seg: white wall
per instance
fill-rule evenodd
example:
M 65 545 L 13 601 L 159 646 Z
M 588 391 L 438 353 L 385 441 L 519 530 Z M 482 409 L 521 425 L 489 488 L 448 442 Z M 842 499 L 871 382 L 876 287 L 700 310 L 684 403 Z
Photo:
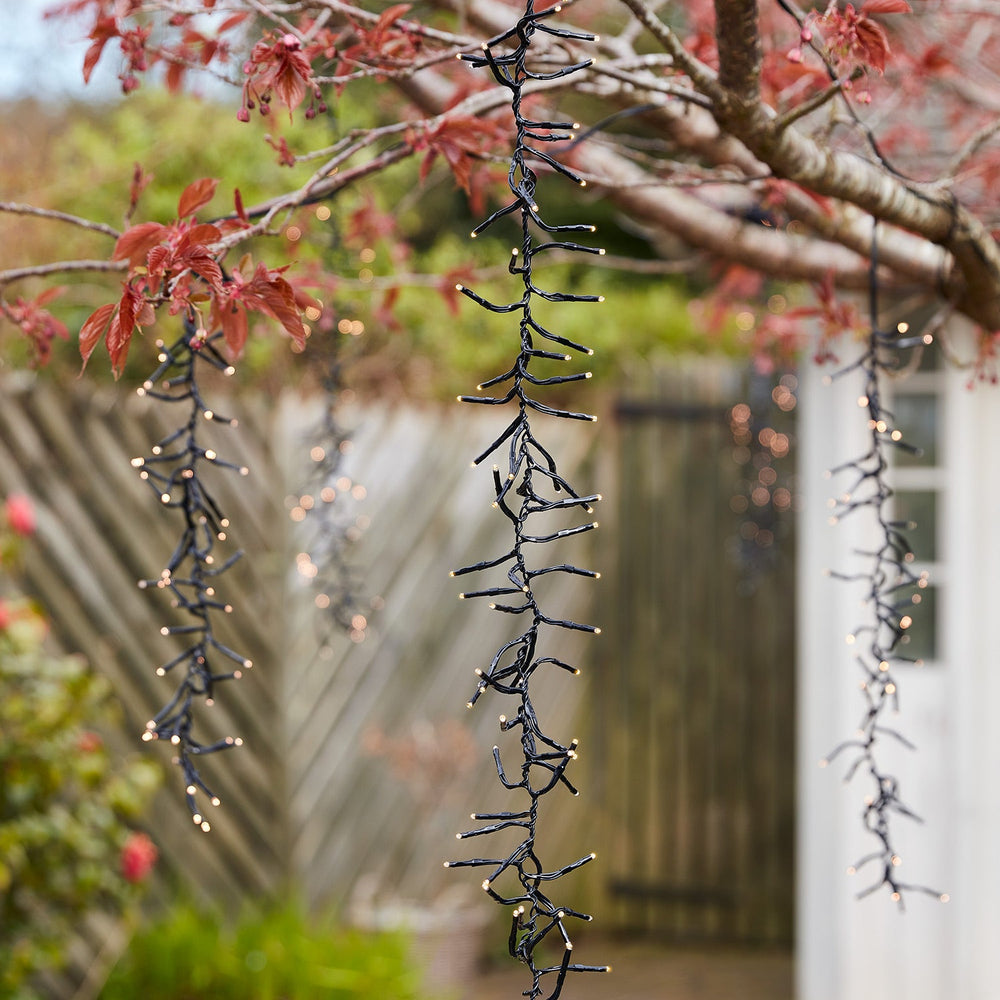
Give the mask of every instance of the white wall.
M 923 826 L 900 818 L 895 825 L 901 877 L 951 894 L 946 905 L 929 896 L 910 894 L 903 914 L 884 889 L 860 902 L 854 896 L 869 884 L 865 871 L 848 877 L 846 868 L 878 845 L 861 826 L 862 798 L 869 790 L 862 775 L 846 786 L 842 781 L 847 756 L 822 770 L 817 763 L 856 729 L 865 705 L 857 685 L 862 677 L 844 637 L 866 618 L 856 586 L 824 576 L 824 570 L 857 571 L 865 564 L 851 553 L 870 539 L 871 517 L 861 510 L 831 527 L 827 499 L 843 491 L 846 483 L 823 473 L 866 450 L 865 412 L 856 405 L 862 387 L 857 373 L 823 386 L 821 371 L 809 363 L 801 374 L 800 485 L 805 500 L 800 524 L 799 761 L 797 1000 L 998 1000 L 1000 996 L 1000 858 L 994 845 L 1000 840 L 1000 727 L 993 721 L 1000 702 L 1000 665 L 996 664 L 1000 618 L 1000 390 L 986 385 L 968 391 L 969 371 L 951 370 L 942 374 L 944 473 L 949 486 L 941 494 L 939 541 L 944 563 L 933 582 L 940 586 L 940 660 L 927 666 L 894 668 L 900 688 L 900 715 L 892 721 L 918 748 L 914 753 L 885 745 L 883 755 L 901 781 L 902 800 L 925 819 Z

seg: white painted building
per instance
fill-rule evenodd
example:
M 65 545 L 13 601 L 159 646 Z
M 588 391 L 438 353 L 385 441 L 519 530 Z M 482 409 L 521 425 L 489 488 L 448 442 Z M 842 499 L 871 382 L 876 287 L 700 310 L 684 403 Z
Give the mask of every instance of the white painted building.
M 863 677 L 844 638 L 866 619 L 858 586 L 824 576 L 825 569 L 856 573 L 866 565 L 852 551 L 871 546 L 875 521 L 862 509 L 831 526 L 828 499 L 847 487 L 824 473 L 868 449 L 867 412 L 856 405 L 863 386 L 857 372 L 825 385 L 823 369 L 803 365 L 800 398 L 800 484 L 804 499 L 800 537 L 798 874 L 797 897 L 797 1000 L 1000 1000 L 1000 702 L 1000 389 L 981 383 L 970 389 L 971 369 L 946 366 L 893 379 L 891 398 L 898 425 L 926 451 L 923 458 L 898 461 L 892 473 L 902 515 L 920 522 L 911 537 L 918 560 L 931 573 L 932 598 L 915 611 L 913 644 L 926 659 L 924 666 L 893 667 L 899 685 L 900 712 L 892 721 L 918 747 L 914 752 L 884 743 L 883 757 L 899 780 L 902 800 L 926 821 L 895 820 L 900 879 L 948 893 L 948 903 L 917 893 L 907 894 L 903 913 L 885 889 L 859 901 L 856 895 L 880 875 L 876 867 L 848 876 L 847 868 L 879 845 L 862 827 L 863 796 L 870 790 L 862 774 L 845 786 L 846 754 L 824 770 L 817 763 L 856 729 L 866 707 L 858 685 Z M 950 352 L 971 360 L 975 348 L 950 342 Z

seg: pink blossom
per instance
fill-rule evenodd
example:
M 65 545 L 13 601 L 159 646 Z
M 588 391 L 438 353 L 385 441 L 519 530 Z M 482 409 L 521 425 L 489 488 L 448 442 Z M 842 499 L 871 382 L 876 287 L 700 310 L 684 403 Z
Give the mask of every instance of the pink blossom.
M 103 741 L 97 733 L 88 730 L 81 733 L 77 740 L 77 749 L 83 753 L 92 753 L 100 750 L 103 745 Z
M 158 851 L 155 845 L 145 833 L 133 832 L 123 846 L 120 857 L 121 873 L 127 881 L 134 884 L 143 881 L 148 875 L 154 866 L 158 856 Z
M 7 498 L 5 506 L 5 514 L 8 526 L 17 534 L 24 536 L 31 536 L 36 530 L 36 519 L 34 507 L 30 499 L 22 494 L 14 494 Z

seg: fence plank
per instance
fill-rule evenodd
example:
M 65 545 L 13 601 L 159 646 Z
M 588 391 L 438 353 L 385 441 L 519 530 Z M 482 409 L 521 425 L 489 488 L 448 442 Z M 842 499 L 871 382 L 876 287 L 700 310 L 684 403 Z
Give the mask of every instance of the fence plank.
M 619 655 L 601 663 L 597 701 L 608 708 L 594 723 L 606 774 L 597 781 L 605 797 L 605 839 L 611 859 L 609 912 L 619 927 L 651 931 L 676 939 L 752 940 L 786 944 L 792 939 L 793 723 L 792 549 L 785 549 L 781 569 L 751 595 L 741 594 L 730 548 L 739 523 L 727 506 L 739 480 L 724 414 L 738 399 L 731 374 L 702 366 L 638 380 L 621 406 L 617 440 L 620 468 L 616 545 L 618 562 L 616 614 L 608 626 L 608 643 Z

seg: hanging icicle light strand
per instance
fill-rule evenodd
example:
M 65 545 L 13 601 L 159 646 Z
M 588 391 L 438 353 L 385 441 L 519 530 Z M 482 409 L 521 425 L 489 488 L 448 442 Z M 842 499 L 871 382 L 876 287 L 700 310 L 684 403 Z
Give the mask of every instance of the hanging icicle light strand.
M 554 572 L 595 578 L 600 574 L 566 563 L 529 567 L 529 554 L 539 546 L 596 529 L 593 519 L 559 530 L 528 530 L 533 517 L 559 510 L 579 510 L 590 516 L 600 495 L 582 495 L 560 474 L 554 457 L 537 441 L 528 414 L 539 413 L 572 420 L 593 421 L 592 415 L 546 404 L 528 393 L 539 387 L 560 385 L 588 378 L 589 372 L 539 378 L 530 368 L 537 359 L 566 362 L 573 356 L 562 350 L 540 349 L 535 343 L 545 342 L 588 356 L 592 350 L 553 332 L 537 321 L 531 309 L 537 300 L 555 303 L 601 302 L 600 296 L 542 290 L 534 283 L 533 264 L 537 255 L 553 249 L 599 255 L 603 251 L 562 238 L 563 234 L 595 231 L 590 225 L 550 225 L 542 219 L 536 199 L 536 175 L 529 162 L 539 163 L 581 185 L 586 182 L 536 144 L 569 141 L 577 125 L 570 122 L 530 120 L 522 113 L 522 88 L 528 81 L 563 77 L 589 66 L 589 59 L 573 63 L 539 74 L 528 68 L 533 36 L 537 33 L 567 41 L 593 41 L 595 36 L 550 26 L 546 20 L 561 10 L 558 6 L 536 13 L 530 0 L 515 27 L 484 44 L 481 53 L 460 56 L 477 67 L 489 69 L 499 84 L 509 89 L 517 135 L 507 180 L 514 199 L 475 229 L 474 238 L 507 216 L 520 223 L 521 246 L 511 251 L 508 272 L 520 278 L 524 293 L 514 302 L 494 303 L 461 284 L 456 289 L 489 312 L 519 315 L 519 351 L 511 369 L 480 384 L 479 391 L 507 385 L 499 394 L 459 396 L 460 401 L 483 405 L 516 404 L 518 414 L 472 464 L 479 465 L 506 446 L 506 469 L 493 465 L 494 505 L 510 522 L 515 540 L 507 553 L 454 571 L 455 577 L 506 566 L 506 584 L 464 592 L 461 598 L 512 598 L 509 602 L 490 601 L 490 609 L 527 620 L 523 633 L 501 645 L 485 670 L 477 669 L 478 683 L 468 704 L 471 709 L 487 689 L 518 700 L 515 716 L 500 715 L 500 732 L 519 730 L 522 756 L 519 774 L 512 775 L 504 765 L 500 748 L 493 747 L 494 762 L 501 785 L 523 798 L 524 809 L 472 814 L 483 825 L 457 835 L 460 841 L 516 829 L 524 837 L 511 851 L 447 863 L 445 867 L 483 867 L 489 869 L 481 887 L 496 903 L 513 908 L 508 946 L 511 955 L 529 967 L 533 982 L 522 994 L 530 1000 L 559 998 L 568 973 L 609 971 L 609 967 L 575 964 L 567 922 L 571 918 L 589 921 L 591 916 L 553 902 L 544 886 L 594 860 L 593 853 L 553 870 L 545 869 L 535 850 L 541 797 L 560 786 L 577 795 L 565 771 L 577 755 L 577 740 L 566 745 L 544 734 L 528 689 L 532 675 L 550 665 L 577 675 L 578 669 L 553 656 L 542 654 L 542 646 L 554 629 L 600 633 L 600 628 L 543 614 L 534 591 L 534 580 Z M 563 950 L 547 962 L 542 956 L 549 935 Z M 536 243 L 534 233 L 540 231 L 557 237 Z
M 912 750 L 912 744 L 884 720 L 888 712 L 898 708 L 899 686 L 893 665 L 920 662 L 903 654 L 919 593 L 928 584 L 927 574 L 912 569 L 913 551 L 903 532 L 908 525 L 893 519 L 891 511 L 892 490 L 887 480 L 891 448 L 916 452 L 894 425 L 893 415 L 883 404 L 883 378 L 899 367 L 898 351 L 924 341 L 920 338 L 900 338 L 896 332 L 883 332 L 879 326 L 877 224 L 873 228 L 869 292 L 870 332 L 866 349 L 857 361 L 833 377 L 860 370 L 864 386 L 857 403 L 868 415 L 869 448 L 865 454 L 832 470 L 830 474 L 851 476 L 846 490 L 832 503 L 831 523 L 860 510 L 868 510 L 877 524 L 875 547 L 860 554 L 869 561 L 867 571 L 853 574 L 831 573 L 834 578 L 866 584 L 865 605 L 870 616 L 846 638 L 849 646 L 859 649 L 856 659 L 863 676 L 860 686 L 866 705 L 855 738 L 841 743 L 821 764 L 825 766 L 841 753 L 853 755 L 844 780 L 849 780 L 859 771 L 868 775 L 873 789 L 864 799 L 863 824 L 876 839 L 879 847 L 848 868 L 851 875 L 870 865 L 876 867 L 879 874 L 858 896 L 864 897 L 884 887 L 901 907 L 907 892 L 927 893 L 945 901 L 949 896 L 920 885 L 903 882 L 898 878 L 901 859 L 893 844 L 892 820 L 895 814 L 920 820 L 901 800 L 898 779 L 884 770 L 878 753 L 886 737 Z
M 187 319 L 182 336 L 170 347 L 158 342 L 160 365 L 138 391 L 139 395 L 187 409 L 187 422 L 154 445 L 149 455 L 131 461 L 164 507 L 179 510 L 183 519 L 182 535 L 159 577 L 140 581 L 138 587 L 165 590 L 171 594 L 173 607 L 187 615 L 186 623 L 166 625 L 161 629 L 162 636 L 183 636 L 189 643 L 183 651 L 157 668 L 156 674 L 162 677 L 177 670 L 183 674 L 172 696 L 146 726 L 141 738 L 146 741 L 165 740 L 173 747 L 184 778 L 186 798 L 194 823 L 207 833 L 212 828 L 196 801 L 200 792 L 216 807 L 221 801 L 204 782 L 195 763 L 199 756 L 243 745 L 241 738 L 228 736 L 210 744 L 200 743 L 193 734 L 195 700 L 212 705 L 217 682 L 240 678 L 253 662 L 218 640 L 213 627 L 217 615 L 230 613 L 233 608 L 216 596 L 216 580 L 241 557 L 238 551 L 218 564 L 214 553 L 218 544 L 226 541 L 229 525 L 201 475 L 206 465 L 246 475 L 248 468 L 222 460 L 214 450 L 203 445 L 199 435 L 205 420 L 236 427 L 236 420 L 221 416 L 205 403 L 198 384 L 199 366 L 207 364 L 230 376 L 235 371 L 215 347 L 220 335 L 209 335 Z

